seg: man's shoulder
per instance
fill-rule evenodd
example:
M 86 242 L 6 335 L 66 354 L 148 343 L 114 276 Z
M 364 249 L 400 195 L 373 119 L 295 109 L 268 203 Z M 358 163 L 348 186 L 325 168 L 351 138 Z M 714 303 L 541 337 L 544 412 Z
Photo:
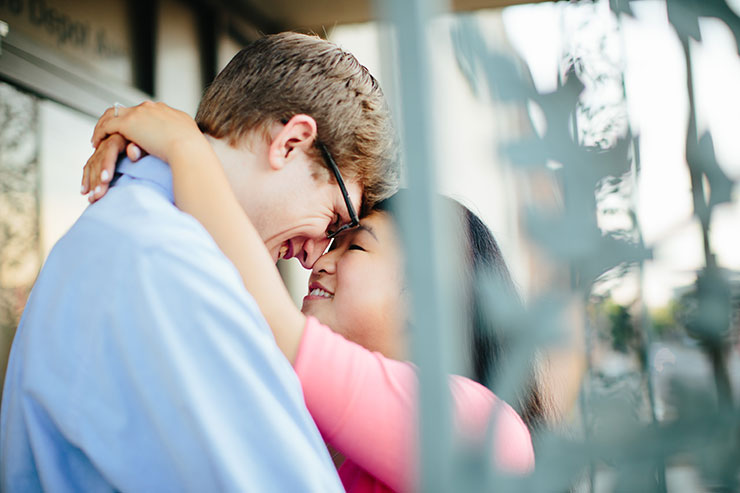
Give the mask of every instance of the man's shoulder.
M 169 243 L 166 238 L 181 238 L 196 242 L 211 237 L 200 224 L 191 216 L 181 211 L 165 197 L 146 185 L 129 184 L 131 185 L 111 188 L 105 197 L 88 208 L 79 220 L 81 229 L 98 228 L 106 234 L 127 239 L 145 248 L 160 246 L 165 248 Z
M 147 186 L 128 185 L 112 188 L 104 198 L 88 208 L 62 239 L 58 242 L 49 258 L 53 262 L 75 263 L 82 262 L 101 262 L 107 266 L 110 274 L 118 273 L 124 275 L 136 272 L 125 268 L 127 264 L 139 264 L 149 258 L 158 260 L 149 262 L 154 272 L 174 267 L 187 269 L 188 265 L 212 270 L 216 275 L 233 270 L 233 266 L 220 250 L 211 236 L 196 219 L 178 209 L 163 196 Z

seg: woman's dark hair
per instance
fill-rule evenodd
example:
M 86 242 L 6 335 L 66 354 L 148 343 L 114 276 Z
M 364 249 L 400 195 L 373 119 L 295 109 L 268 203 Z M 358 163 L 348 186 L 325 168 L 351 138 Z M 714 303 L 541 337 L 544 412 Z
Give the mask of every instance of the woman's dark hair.
M 481 280 L 486 279 L 493 280 L 504 295 L 517 304 L 521 304 L 521 300 L 499 247 L 491 231 L 475 213 L 454 199 L 440 196 L 442 207 L 450 207 L 458 213 L 466 236 L 465 277 L 469 294 L 467 303 L 472 333 L 469 337 L 473 379 L 495 391 L 494 386 L 500 371 L 504 368 L 507 342 L 505 334 L 487 314 L 486 303 L 490 301 L 480 289 Z M 545 412 L 543 400 L 536 377 L 536 369 L 532 366 L 527 385 L 516 395 L 515 402 L 510 403 L 519 413 L 529 428 L 534 430 L 544 423 Z M 408 192 L 402 188 L 393 196 L 375 205 L 374 210 L 395 214 L 398 210 Z

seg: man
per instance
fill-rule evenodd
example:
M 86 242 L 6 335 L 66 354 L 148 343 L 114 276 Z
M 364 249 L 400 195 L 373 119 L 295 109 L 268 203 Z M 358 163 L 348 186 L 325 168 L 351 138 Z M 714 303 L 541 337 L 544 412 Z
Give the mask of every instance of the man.
M 0 489 L 10 491 L 171 491 L 338 491 L 342 488 L 318 432 L 306 410 L 299 383 L 238 274 L 202 226 L 174 206 L 170 171 L 166 164 L 151 157 L 145 166 L 122 162 L 111 192 L 85 212 L 53 249 L 32 291 L 14 342 L 7 373 L 0 426 Z M 254 223 L 275 259 L 295 257 L 310 268 L 336 231 L 356 222 L 356 211 L 391 193 L 397 181 L 390 119 L 377 83 L 353 57 L 322 39 L 295 34 L 284 34 L 262 38 L 239 53 L 207 90 L 195 120 L 208 137 L 241 204 Z M 340 169 L 330 171 L 332 156 Z

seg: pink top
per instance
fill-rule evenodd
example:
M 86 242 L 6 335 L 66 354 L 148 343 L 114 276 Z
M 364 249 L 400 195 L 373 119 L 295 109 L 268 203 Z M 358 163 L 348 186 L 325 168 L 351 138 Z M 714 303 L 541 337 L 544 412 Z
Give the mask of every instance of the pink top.
M 324 438 L 347 458 L 338 472 L 347 492 L 414 491 L 416 472 L 416 452 L 415 397 L 417 380 L 414 366 L 410 363 L 392 360 L 345 339 L 309 316 L 295 362 L 295 369 L 302 384 L 307 407 Z M 484 437 L 488 419 L 495 407 L 497 416 L 494 456 L 497 467 L 506 472 L 525 473 L 534 467 L 534 455 L 529 431 L 517 413 L 485 387 L 470 379 L 451 375 L 450 384 L 454 405 L 456 427 L 460 437 L 472 439 Z

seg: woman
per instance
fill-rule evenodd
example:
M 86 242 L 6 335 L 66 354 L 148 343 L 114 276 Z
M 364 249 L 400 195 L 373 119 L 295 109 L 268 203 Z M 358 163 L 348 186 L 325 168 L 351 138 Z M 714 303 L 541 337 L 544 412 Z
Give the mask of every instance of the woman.
M 235 199 L 212 149 L 187 115 L 160 104 L 121 109 L 119 118 L 107 111 L 96 128 L 93 145 L 99 145 L 104 136 L 118 133 L 171 165 L 177 206 L 200 220 L 241 273 L 247 290 L 254 296 L 274 333 L 279 347 L 293 364 L 303 387 L 307 406 L 327 442 L 347 457 L 339 472 L 347 491 L 409 490 L 414 488 L 415 469 L 414 430 L 416 374 L 413 365 L 402 361 L 406 356 L 403 332 L 406 322 L 402 260 L 394 224 L 385 203 L 362 220 L 362 227 L 341 235 L 314 267 L 302 313 L 295 308 L 262 241 Z M 522 473 L 531 469 L 534 460 L 529 431 L 514 410 L 481 385 L 468 378 L 452 376 L 450 382 L 457 435 L 472 440 L 483 436 L 490 416 L 496 414 L 494 454 L 496 465 L 505 472 Z M 465 211 L 466 228 L 472 235 L 468 241 L 470 273 L 485 262 L 502 273 L 504 282 L 512 283 L 491 235 L 470 211 Z M 118 142 L 101 148 L 86 166 L 82 191 L 93 190 L 92 200 L 100 199 L 113 172 L 113 157 L 122 146 L 120 136 Z M 495 346 L 481 330 L 475 337 L 481 362 Z M 484 378 L 489 365 L 477 363 L 479 377 Z M 137 150 L 129 146 L 129 154 Z

